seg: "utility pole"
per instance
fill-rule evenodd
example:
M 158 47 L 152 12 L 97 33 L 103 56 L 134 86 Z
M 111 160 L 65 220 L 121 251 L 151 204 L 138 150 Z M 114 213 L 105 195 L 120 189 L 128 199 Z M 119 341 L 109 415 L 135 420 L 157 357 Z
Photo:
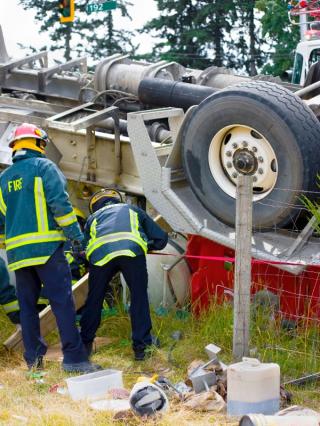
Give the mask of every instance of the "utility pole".
M 240 152 L 234 160 L 235 166 L 239 174 L 238 176 L 236 198 L 236 239 L 235 262 L 234 302 L 233 344 L 233 357 L 234 361 L 240 361 L 242 357 L 249 355 L 250 310 L 251 269 L 252 222 L 252 187 L 253 179 L 252 175 L 255 169 L 255 158 L 248 152 Z

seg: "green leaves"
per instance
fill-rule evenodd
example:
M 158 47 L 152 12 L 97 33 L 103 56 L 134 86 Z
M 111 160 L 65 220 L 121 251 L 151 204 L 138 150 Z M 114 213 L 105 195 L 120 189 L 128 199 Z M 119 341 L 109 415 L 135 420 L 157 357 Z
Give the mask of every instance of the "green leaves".
M 136 47 L 132 42 L 132 32 L 125 30 L 115 28 L 113 18 L 112 12 L 93 13 L 90 17 L 86 12 L 87 0 L 77 0 L 75 6 L 75 18 L 74 23 L 60 24 L 59 17 L 59 2 L 55 0 L 20 0 L 20 4 L 27 10 L 31 9 L 36 12 L 35 20 L 39 25 L 39 31 L 48 33 L 52 43 L 47 49 L 54 51 L 57 50 L 64 50 L 64 56 L 67 61 L 76 53 L 78 56 L 87 53 L 94 59 L 100 59 L 106 56 L 116 53 L 134 53 Z M 117 0 L 117 6 L 123 16 L 131 19 L 128 10 L 132 3 L 126 0 Z

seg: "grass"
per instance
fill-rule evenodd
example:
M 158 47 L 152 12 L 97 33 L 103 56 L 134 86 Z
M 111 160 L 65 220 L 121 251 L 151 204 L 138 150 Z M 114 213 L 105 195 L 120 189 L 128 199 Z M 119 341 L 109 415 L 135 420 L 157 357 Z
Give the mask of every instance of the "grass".
M 203 348 L 209 343 L 215 343 L 222 348 L 221 359 L 228 364 L 232 359 L 232 310 L 230 304 L 220 305 L 212 304 L 211 309 L 197 318 L 190 316 L 183 320 L 177 318 L 174 312 L 162 317 L 153 315 L 153 331 L 161 340 L 162 348 L 155 350 L 151 359 L 141 363 L 132 361 L 130 334 L 130 325 L 126 312 L 120 312 L 117 316 L 104 319 L 98 335 L 111 337 L 110 344 L 98 350 L 92 359 L 104 367 L 114 367 L 123 371 L 125 385 L 129 390 L 140 375 L 162 374 L 174 382 L 185 380 L 188 365 L 196 358 L 207 359 Z M 59 365 L 53 362 L 46 364 L 46 374 L 43 385 L 27 378 L 26 371 L 21 354 L 9 354 L 2 348 L 0 354 L 0 383 L 4 386 L 0 391 L 0 424 L 13 425 L 27 424 L 32 425 L 106 425 L 115 423 L 112 414 L 104 412 L 100 413 L 92 410 L 84 403 L 75 403 L 67 396 L 48 392 L 51 386 L 58 383 L 62 385 L 67 375 L 61 371 Z M 266 362 L 276 362 L 280 364 L 283 381 L 320 371 L 319 330 L 311 325 L 307 328 L 302 326 L 289 332 L 282 329 L 278 320 L 274 320 L 265 312 L 260 312 L 252 322 L 251 345 L 255 356 Z M 177 403 L 171 403 L 170 411 L 159 418 L 143 421 L 136 417 L 116 422 L 120 425 L 170 425 L 174 424 L 185 425 L 214 425 L 219 426 L 236 424 L 222 415 L 190 412 Z M 319 405 L 320 397 L 316 385 L 309 385 L 303 388 L 291 387 L 295 403 L 316 409 Z M 0 312 L 0 337 L 2 342 L 14 329 L 4 315 Z M 178 341 L 169 355 L 174 342 L 171 336 L 175 330 L 181 330 L 184 339 Z M 55 333 L 50 339 L 55 340 Z

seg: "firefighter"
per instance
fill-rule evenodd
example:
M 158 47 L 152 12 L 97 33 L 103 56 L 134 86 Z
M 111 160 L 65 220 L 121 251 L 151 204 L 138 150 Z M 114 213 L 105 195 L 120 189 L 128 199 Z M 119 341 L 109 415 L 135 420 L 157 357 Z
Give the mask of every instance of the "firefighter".
M 66 180 L 55 164 L 45 157 L 45 150 L 48 140 L 46 132 L 31 124 L 23 123 L 16 128 L 9 143 L 13 153 L 13 164 L 0 175 L 0 232 L 4 237 L 9 269 L 15 271 L 17 295 L 20 308 L 20 318 L 25 351 L 24 356 L 28 368 L 42 368 L 42 357 L 46 354 L 47 347 L 40 334 L 40 326 L 37 305 L 41 290 L 41 283 L 50 303 L 57 322 L 62 344 L 63 358 L 62 368 L 68 372 L 83 372 L 94 371 L 100 367 L 90 363 L 75 323 L 75 310 L 71 288 L 71 276 L 70 269 L 63 250 L 63 244 L 67 237 L 75 242 L 75 246 L 80 246 L 83 237 L 66 190 Z
M 101 319 L 101 310 L 106 292 L 109 288 L 110 280 L 118 271 L 122 272 L 130 291 L 131 297 L 130 313 L 132 330 L 132 345 L 136 360 L 143 360 L 147 352 L 145 350 L 154 343 L 151 334 L 152 329 L 147 291 L 148 279 L 146 263 L 146 254 L 148 250 L 159 250 L 164 248 L 167 243 L 168 235 L 142 210 L 134 206 L 123 203 L 121 195 L 113 189 L 103 189 L 92 196 L 89 202 L 89 210 L 91 214 L 87 221 L 84 232 L 85 236 L 84 243 L 86 250 L 86 255 L 89 262 L 89 288 L 88 297 L 84 306 L 80 322 L 81 328 L 81 337 L 90 355 L 92 348 L 92 344 Z
M 16 290 L 14 286 L 10 284 L 9 276 L 6 264 L 0 256 L 0 303 L 9 319 L 14 324 L 20 324 L 20 312 L 19 303 L 17 299 Z M 64 251 L 71 270 L 72 280 L 72 285 L 76 284 L 80 278 L 82 278 L 87 272 L 87 261 L 81 257 L 75 255 L 72 250 L 72 247 L 69 240 L 64 244 Z M 37 310 L 40 312 L 49 305 L 49 300 L 41 293 L 40 297 L 37 302 Z M 83 229 L 85 222 L 85 215 L 78 209 L 74 207 L 74 211 L 81 229 Z
M 20 313 L 18 301 L 16 295 L 15 287 L 10 284 L 9 275 L 5 261 L 0 257 L 0 303 L 3 307 L 4 311 L 10 320 L 14 324 L 20 324 Z

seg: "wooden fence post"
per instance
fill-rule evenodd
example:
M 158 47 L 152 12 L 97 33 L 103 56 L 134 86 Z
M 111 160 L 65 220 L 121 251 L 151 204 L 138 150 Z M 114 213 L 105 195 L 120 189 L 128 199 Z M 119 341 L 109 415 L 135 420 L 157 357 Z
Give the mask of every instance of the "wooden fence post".
M 233 336 L 233 357 L 234 361 L 241 361 L 242 357 L 249 355 L 250 307 L 251 270 L 252 221 L 252 176 L 248 175 L 239 174 L 237 183 L 236 206 L 236 240 L 235 261 L 234 294 L 234 313 Z

